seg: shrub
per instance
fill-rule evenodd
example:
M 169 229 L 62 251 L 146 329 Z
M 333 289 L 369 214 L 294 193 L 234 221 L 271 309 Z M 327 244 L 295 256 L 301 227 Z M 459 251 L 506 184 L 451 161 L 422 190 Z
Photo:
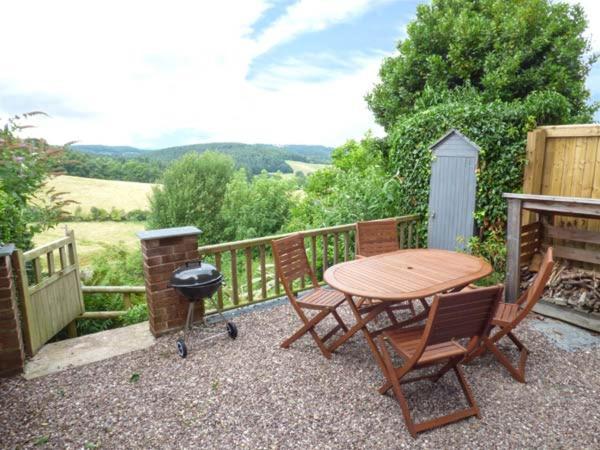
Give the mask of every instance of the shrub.
M 44 139 L 21 139 L 16 134 L 27 126 L 19 125 L 19 120 L 38 113 L 29 113 L 21 117 L 17 116 L 8 119 L 6 123 L 0 125 L 0 242 L 13 243 L 25 250 L 31 248 L 33 235 L 55 225 L 66 215 L 62 208 L 71 202 L 62 199 L 62 194 L 50 189 L 42 195 L 38 195 L 51 171 L 53 160 L 61 153 L 62 149 L 48 145 Z
M 285 179 L 277 175 L 272 176 L 264 172 L 248 182 L 244 169 L 240 169 L 229 183 L 225 195 L 221 214 L 225 225 L 224 238 L 230 240 L 238 240 L 271 235 L 277 233 L 288 220 L 291 203 L 290 194 L 294 186 L 293 181 Z
M 144 285 L 142 259 L 140 250 L 131 251 L 118 246 L 112 245 L 97 253 L 92 257 L 91 264 L 90 276 L 86 281 L 86 285 L 100 286 L 139 285 Z M 80 320 L 77 324 L 79 334 L 87 334 L 117 327 L 123 324 L 132 324 L 137 319 L 143 320 L 146 303 L 143 295 L 132 295 L 131 299 L 135 309 L 133 312 L 128 312 L 125 318 L 100 320 Z M 87 294 L 84 298 L 86 311 L 100 311 L 121 310 L 125 309 L 121 294 Z
M 162 228 L 193 225 L 203 230 L 200 238 L 202 242 L 211 243 L 218 242 L 223 234 L 223 224 L 220 214 L 227 184 L 233 173 L 233 161 L 230 157 L 217 153 L 208 151 L 201 154 L 189 153 L 171 164 L 165 172 L 162 186 L 154 186 L 150 201 L 149 228 Z
M 416 212 L 427 218 L 430 171 L 432 157 L 430 146 L 451 128 L 456 128 L 481 147 L 477 177 L 477 198 L 475 218 L 479 226 L 486 230 L 492 227 L 502 227 L 506 219 L 506 203 L 502 196 L 503 192 L 516 192 L 521 190 L 524 165 L 526 161 L 526 133 L 540 123 L 554 123 L 562 121 L 569 112 L 568 105 L 561 95 L 553 93 L 535 93 L 525 101 L 484 103 L 477 94 L 467 91 L 456 93 L 444 103 L 425 106 L 413 114 L 401 117 L 391 131 L 388 139 L 390 147 L 388 163 L 388 174 L 396 174 L 399 184 L 398 200 L 401 214 Z M 424 239 L 427 223 L 422 222 L 421 232 Z

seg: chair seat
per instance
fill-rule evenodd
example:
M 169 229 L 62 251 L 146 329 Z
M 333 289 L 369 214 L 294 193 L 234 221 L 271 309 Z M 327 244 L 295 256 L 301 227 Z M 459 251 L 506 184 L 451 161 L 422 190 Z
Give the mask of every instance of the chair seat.
M 335 308 L 345 301 L 345 297 L 343 293 L 335 290 L 316 288 L 315 290 L 297 300 L 298 304 L 304 307 L 316 309 L 329 308 Z
M 420 327 L 401 328 L 385 332 L 383 334 L 394 348 L 404 357 L 408 359 L 417 351 L 425 326 L 418 326 Z M 454 341 L 448 341 L 441 343 L 427 346 L 418 361 L 418 364 L 426 364 L 432 362 L 466 354 L 466 348 Z
M 492 321 L 492 325 L 501 325 L 506 326 L 511 324 L 515 320 L 517 316 L 520 311 L 520 305 L 513 303 L 504 303 L 500 303 Z

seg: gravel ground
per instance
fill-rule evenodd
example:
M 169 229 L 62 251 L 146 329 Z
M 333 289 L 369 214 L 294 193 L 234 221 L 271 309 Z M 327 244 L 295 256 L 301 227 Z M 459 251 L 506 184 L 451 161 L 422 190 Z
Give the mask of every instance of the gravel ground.
M 519 328 L 519 334 L 533 351 L 528 360 L 528 384 L 518 384 L 489 355 L 464 368 L 481 408 L 482 420 L 473 418 L 430 431 L 413 440 L 408 433 L 399 407 L 393 397 L 378 395 L 376 388 L 384 381 L 360 333 L 339 349 L 330 361 L 322 357 L 309 336 L 298 341 L 288 350 L 279 349 L 278 343 L 298 327 L 298 320 L 288 305 L 235 318 L 241 334 L 235 342 L 224 336 L 203 344 L 198 341 L 211 330 L 196 330 L 189 339 L 190 353 L 185 361 L 176 356 L 173 335 L 161 337 L 152 348 L 29 381 L 16 377 L 0 381 L 0 448 L 254 448 L 376 448 L 387 449 L 411 447 L 442 448 L 600 448 L 600 347 L 577 352 L 561 351 L 526 322 Z M 418 420 L 448 411 L 464 399 L 451 373 L 434 385 L 428 382 L 408 384 L 406 391 Z

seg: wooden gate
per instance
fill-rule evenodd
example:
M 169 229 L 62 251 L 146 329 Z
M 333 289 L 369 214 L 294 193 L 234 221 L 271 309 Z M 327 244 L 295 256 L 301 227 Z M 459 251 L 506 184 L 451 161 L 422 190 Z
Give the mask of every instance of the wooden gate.
M 434 158 L 431 170 L 428 229 L 428 247 L 451 250 L 464 249 L 469 238 L 473 236 L 474 228 L 474 215 L 476 195 L 476 172 L 478 159 L 479 147 L 456 130 L 452 130 L 431 147 Z
M 22 301 L 22 306 L 25 344 L 27 353 L 32 356 L 49 340 L 83 313 L 84 309 L 75 239 L 73 231 L 68 231 L 65 237 L 35 249 L 23 253 L 19 250 L 16 254 L 16 269 L 19 293 Z

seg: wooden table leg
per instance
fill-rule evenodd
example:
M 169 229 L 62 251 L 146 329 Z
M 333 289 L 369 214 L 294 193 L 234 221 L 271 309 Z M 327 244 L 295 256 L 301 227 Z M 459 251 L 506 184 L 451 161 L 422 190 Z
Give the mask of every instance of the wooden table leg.
M 368 315 L 363 318 L 359 313 L 360 320 L 354 325 L 341 337 L 329 348 L 332 353 L 334 351 L 364 327 L 365 327 L 367 323 L 375 319 L 378 315 L 384 311 L 385 307 L 383 304 L 372 306 Z M 353 301 L 350 295 L 351 300 L 348 300 L 348 296 L 346 294 L 346 300 L 353 306 L 356 310 L 356 306 Z
M 382 304 L 381 309 L 374 309 L 367 317 L 363 319 L 355 304 L 351 295 L 346 294 L 346 299 L 356 319 L 357 323 L 354 327 L 359 326 L 362 331 L 374 357 L 381 370 L 385 373 L 385 366 L 381 355 L 366 325 L 371 320 L 377 316 L 380 312 L 384 311 L 385 307 L 383 301 Z M 366 320 L 372 316 L 374 317 L 369 320 Z M 376 312 L 376 314 L 372 313 Z

